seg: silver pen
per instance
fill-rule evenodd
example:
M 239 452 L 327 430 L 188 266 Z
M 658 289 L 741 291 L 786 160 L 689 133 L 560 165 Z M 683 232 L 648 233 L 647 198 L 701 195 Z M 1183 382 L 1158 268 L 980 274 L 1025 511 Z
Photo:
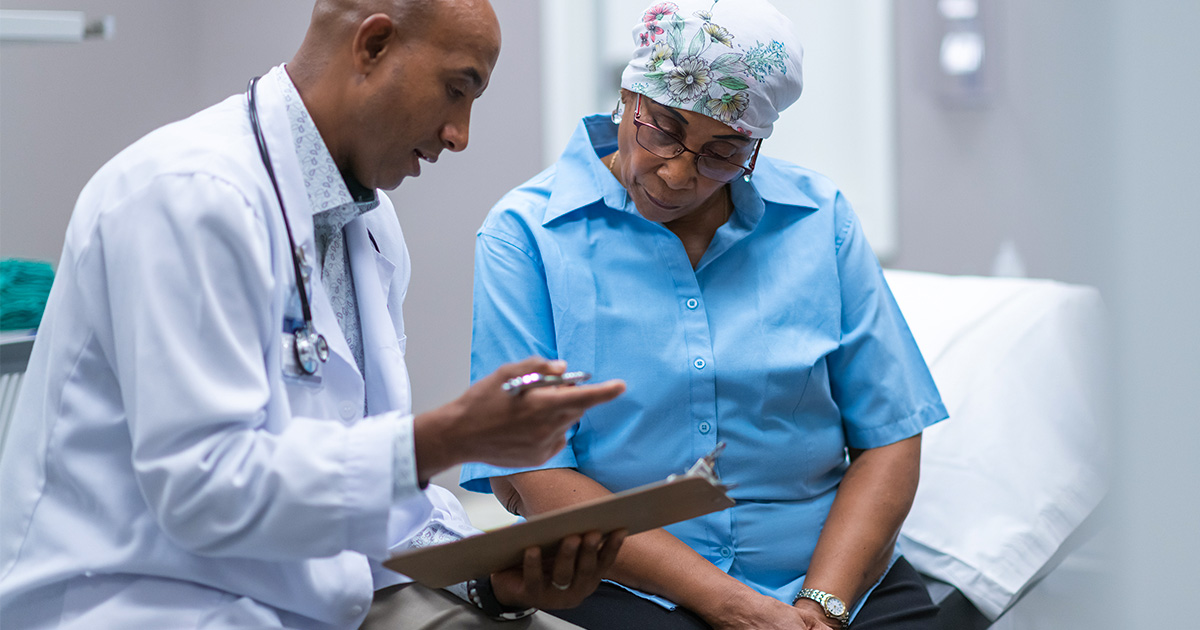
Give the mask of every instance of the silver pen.
M 591 374 L 581 371 L 566 372 L 561 375 L 545 374 L 535 372 L 526 374 L 510 379 L 502 384 L 501 388 L 510 395 L 515 396 L 529 389 L 549 386 L 568 385 L 575 385 L 586 381 L 591 378 Z

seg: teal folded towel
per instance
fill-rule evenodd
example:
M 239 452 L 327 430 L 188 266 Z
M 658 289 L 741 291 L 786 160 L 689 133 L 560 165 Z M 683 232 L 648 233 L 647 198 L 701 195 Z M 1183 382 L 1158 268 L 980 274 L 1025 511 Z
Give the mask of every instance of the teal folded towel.
M 54 272 L 50 264 L 42 261 L 14 259 L 0 260 L 0 330 L 19 330 L 36 328 L 40 323 L 54 277 Z

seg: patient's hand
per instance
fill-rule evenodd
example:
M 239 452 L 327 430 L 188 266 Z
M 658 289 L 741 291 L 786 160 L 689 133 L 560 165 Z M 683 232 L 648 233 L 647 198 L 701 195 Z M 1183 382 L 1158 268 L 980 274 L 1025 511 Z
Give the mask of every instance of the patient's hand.
M 547 609 L 562 609 L 576 607 L 597 588 L 604 574 L 612 565 L 625 538 L 625 531 L 621 530 L 605 536 L 598 532 L 591 532 L 583 536 L 569 536 L 562 540 L 554 558 L 543 561 L 539 547 L 526 549 L 523 565 L 491 575 L 493 590 L 498 601 L 508 606 Z
M 829 628 L 840 630 L 842 625 L 837 620 L 829 618 L 818 603 L 809 599 L 802 599 L 792 607 L 799 611 L 808 621 L 810 625 L 800 627 L 822 630 Z
M 807 600 L 802 600 L 801 605 L 794 607 L 770 597 L 757 594 L 750 598 L 741 598 L 727 608 L 728 614 L 715 619 L 708 620 L 715 630 L 827 630 L 831 628 L 840 630 L 840 625 L 837 621 L 827 618 L 818 605 L 814 609 L 802 604 Z

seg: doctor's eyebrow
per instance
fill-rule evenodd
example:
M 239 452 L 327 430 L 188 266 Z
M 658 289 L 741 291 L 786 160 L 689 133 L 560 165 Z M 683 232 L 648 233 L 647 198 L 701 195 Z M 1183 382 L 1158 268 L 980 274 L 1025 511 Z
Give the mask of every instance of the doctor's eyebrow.
M 452 71 L 453 74 L 466 78 L 466 79 L 476 91 L 475 98 L 481 96 L 486 86 L 481 74 L 475 67 L 467 66 L 462 68 Z

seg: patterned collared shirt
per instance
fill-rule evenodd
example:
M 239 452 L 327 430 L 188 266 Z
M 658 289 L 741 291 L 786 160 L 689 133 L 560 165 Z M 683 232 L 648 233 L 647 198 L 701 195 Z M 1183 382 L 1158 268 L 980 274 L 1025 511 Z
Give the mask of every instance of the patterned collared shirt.
M 295 151 L 300 163 L 304 184 L 313 214 L 331 211 L 349 205 L 357 205 L 355 217 L 379 206 L 379 202 L 373 191 L 369 191 L 369 199 L 357 201 L 353 198 L 345 180 L 334 161 L 300 96 L 294 84 L 286 72 L 282 72 L 280 78 L 287 113 L 294 142 Z

